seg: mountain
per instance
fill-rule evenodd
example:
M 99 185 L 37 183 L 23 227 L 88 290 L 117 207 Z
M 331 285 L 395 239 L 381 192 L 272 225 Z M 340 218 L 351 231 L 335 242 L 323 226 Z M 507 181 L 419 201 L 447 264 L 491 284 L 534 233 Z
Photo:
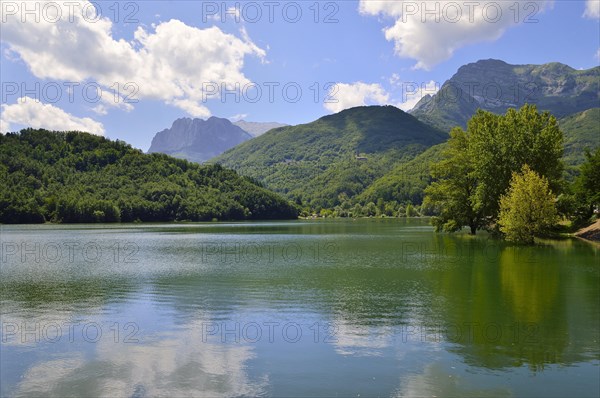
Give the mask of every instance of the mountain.
M 232 123 L 250 134 L 255 137 L 261 135 L 270 130 L 275 128 L 288 126 L 289 125 L 275 122 L 249 122 L 242 120 Z
M 559 119 L 559 125 L 565 136 L 565 163 L 570 166 L 581 165 L 585 160 L 584 152 L 586 148 L 591 151 L 600 146 L 600 108 L 593 108 Z
M 583 70 L 577 70 L 560 63 L 551 63 L 540 65 L 511 65 L 499 60 L 488 59 L 468 64 L 459 68 L 456 74 L 443 84 L 438 94 L 424 96 L 410 112 L 414 116 L 422 121 L 448 132 L 454 126 L 466 127 L 466 122 L 478 108 L 500 114 L 505 113 L 508 108 L 518 108 L 527 103 L 537 104 L 539 110 L 548 110 L 558 118 L 563 117 L 598 106 L 600 102 L 600 67 Z
M 382 199 L 386 202 L 396 201 L 399 203 L 406 203 L 419 204 L 423 201 L 425 188 L 432 182 L 430 170 L 431 165 L 440 161 L 442 151 L 448 143 L 444 142 L 433 146 L 428 149 L 414 158 L 407 161 L 400 162 L 394 166 L 394 168 L 381 177 L 376 180 L 356 198 L 357 202 L 364 204 Z
M 400 162 L 390 171 L 376 180 L 355 199 L 361 203 L 376 202 L 380 198 L 387 202 L 394 201 L 401 203 L 411 201 L 414 205 L 422 202 L 424 195 L 424 190 L 431 181 L 430 172 L 430 165 L 441 161 L 441 152 L 447 144 L 445 142 L 431 147 L 411 160 Z M 566 166 L 566 176 L 568 181 L 573 181 L 579 171 L 579 167 L 585 160 L 584 152 L 586 148 L 591 151 L 596 148 L 600 147 L 600 108 L 592 108 L 558 120 L 559 125 L 564 134 L 564 140 L 565 150 L 563 159 Z
M 170 128 L 157 133 L 154 137 L 148 153 L 158 152 L 200 163 L 218 155 L 235 146 L 252 138 L 250 134 L 232 123 L 228 119 L 211 117 L 207 120 L 184 118 L 176 119 Z
M 298 217 L 295 207 L 281 197 L 257 185 L 249 179 L 216 165 L 204 166 L 161 154 L 145 154 L 121 141 L 111 141 L 103 137 L 77 132 L 56 132 L 29 129 L 0 136 L 0 212 L 0 223 L 81 222 L 111 222 L 192 220 L 290 219 Z
M 331 208 L 346 197 L 350 198 L 360 193 L 376 179 L 386 173 L 400 160 L 411 159 L 431 146 L 444 141 L 448 137 L 445 133 L 421 122 L 414 117 L 393 106 L 364 106 L 345 110 L 339 113 L 323 117 L 309 124 L 276 128 L 250 141 L 243 143 L 211 161 L 235 169 L 241 174 L 255 178 L 268 187 L 306 206 Z

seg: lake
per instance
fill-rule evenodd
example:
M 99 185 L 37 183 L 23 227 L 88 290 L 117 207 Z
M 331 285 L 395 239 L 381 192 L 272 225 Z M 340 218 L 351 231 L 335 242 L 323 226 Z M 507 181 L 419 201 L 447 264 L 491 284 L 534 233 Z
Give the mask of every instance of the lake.
M 367 219 L 228 223 L 0 226 L 0 301 L 1 316 L 0 395 L 5 396 L 427 396 L 598 396 L 600 392 L 600 246 L 575 239 L 543 241 L 532 247 L 513 246 L 481 234 L 436 234 L 424 219 Z

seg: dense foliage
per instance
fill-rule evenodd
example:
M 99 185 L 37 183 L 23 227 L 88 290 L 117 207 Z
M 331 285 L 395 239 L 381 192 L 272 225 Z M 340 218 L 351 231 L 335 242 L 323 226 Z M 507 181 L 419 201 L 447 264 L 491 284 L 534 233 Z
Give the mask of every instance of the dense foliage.
M 564 132 L 565 140 L 565 148 L 564 159 L 568 174 L 567 177 L 570 181 L 578 172 L 578 167 L 586 160 L 585 156 L 586 150 L 592 151 L 600 146 L 600 108 L 593 108 L 566 117 L 559 120 L 560 129 Z
M 574 189 L 576 199 L 575 203 L 580 206 L 580 218 L 587 220 L 593 214 L 595 210 L 600 210 L 600 147 L 593 152 L 585 151 L 586 161 L 581 165 L 580 174 L 574 185 Z
M 441 159 L 441 153 L 448 143 L 443 143 L 432 146 L 428 149 L 414 158 L 406 161 L 400 161 L 388 172 L 376 180 L 357 197 L 357 201 L 361 203 L 376 202 L 381 198 L 386 202 L 397 201 L 401 203 L 410 203 L 414 205 L 421 204 L 424 197 L 424 190 L 432 182 L 431 173 L 431 166 Z
M 484 225 L 485 220 L 481 209 L 474 206 L 474 197 L 477 187 L 477 179 L 474 172 L 474 163 L 469 152 L 469 136 L 460 128 L 451 130 L 449 144 L 444 148 L 442 160 L 431 166 L 431 176 L 436 179 L 426 190 L 426 204 L 432 207 L 437 216 L 433 218 L 433 223 L 437 230 L 453 232 L 460 230 L 464 226 L 469 226 L 472 235 Z
M 160 154 L 145 154 L 123 142 L 79 132 L 56 132 L 28 129 L 20 132 L 0 136 L 0 222 L 7 223 L 70 222 L 118 222 L 141 221 L 275 219 L 295 218 L 297 214 L 295 207 L 279 196 L 259 186 L 254 182 L 218 165 L 203 166 Z
M 342 198 L 348 198 L 354 206 L 356 197 L 377 179 L 393 169 L 399 162 L 410 160 L 433 145 L 443 142 L 447 135 L 438 130 L 424 124 L 408 114 L 392 106 L 373 106 L 352 108 L 333 115 L 326 116 L 311 123 L 274 129 L 261 136 L 244 143 L 218 157 L 214 161 L 257 179 L 267 187 L 285 195 L 304 207 L 319 211 L 322 207 L 332 209 L 343 204 Z M 367 201 L 361 200 L 365 206 Z
M 507 240 L 519 243 L 533 243 L 534 237 L 547 233 L 558 220 L 557 211 L 555 207 L 555 198 L 549 187 L 547 179 L 540 176 L 524 164 L 521 173 L 514 172 L 507 193 L 500 198 L 500 211 L 498 223 Z
M 519 110 L 509 109 L 505 115 L 497 115 L 481 110 L 470 120 L 466 132 L 459 128 L 453 130 L 448 146 L 444 152 L 442 161 L 434 169 L 434 176 L 439 180 L 427 189 L 427 202 L 438 208 L 439 215 L 433 220 L 437 227 L 452 231 L 469 225 L 472 233 L 481 228 L 494 225 L 498 219 L 500 198 L 508 189 L 513 173 L 519 171 L 526 163 L 531 169 L 547 179 L 554 192 L 561 190 L 562 172 L 563 136 L 554 117 L 547 112 L 539 113 L 534 105 L 525 105 Z

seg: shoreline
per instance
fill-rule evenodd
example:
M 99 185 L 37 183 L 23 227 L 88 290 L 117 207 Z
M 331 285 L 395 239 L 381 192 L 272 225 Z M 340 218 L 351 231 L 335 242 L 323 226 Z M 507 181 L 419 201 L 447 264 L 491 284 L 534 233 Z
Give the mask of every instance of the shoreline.
M 600 242 L 600 218 L 592 224 L 584 228 L 579 229 L 578 231 L 574 233 L 574 236 L 589 241 L 596 242 Z

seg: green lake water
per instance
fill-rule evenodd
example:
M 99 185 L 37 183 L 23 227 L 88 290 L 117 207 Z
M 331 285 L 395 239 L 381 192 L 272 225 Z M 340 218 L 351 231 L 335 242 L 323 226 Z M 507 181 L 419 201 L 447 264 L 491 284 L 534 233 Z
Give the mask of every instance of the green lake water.
M 466 234 L 435 234 L 425 220 L 347 220 L 240 223 L 0 226 L 1 396 L 138 396 L 499 396 L 600 396 L 600 246 L 575 239 L 539 242 L 533 247 L 512 246 L 483 234 L 473 237 Z

